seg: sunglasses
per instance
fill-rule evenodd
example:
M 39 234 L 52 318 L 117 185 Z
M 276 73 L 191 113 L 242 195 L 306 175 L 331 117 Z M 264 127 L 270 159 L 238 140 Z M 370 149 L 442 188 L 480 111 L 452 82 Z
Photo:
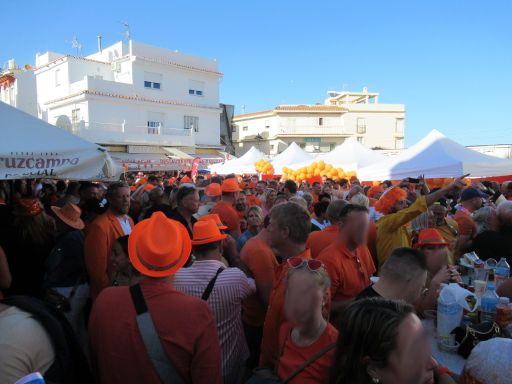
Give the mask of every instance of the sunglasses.
M 313 259 L 305 259 L 298 257 L 293 257 L 287 260 L 289 266 L 294 269 L 301 268 L 305 265 L 310 271 L 315 272 L 319 271 L 320 269 L 324 268 L 324 267 L 323 263 L 317 260 Z

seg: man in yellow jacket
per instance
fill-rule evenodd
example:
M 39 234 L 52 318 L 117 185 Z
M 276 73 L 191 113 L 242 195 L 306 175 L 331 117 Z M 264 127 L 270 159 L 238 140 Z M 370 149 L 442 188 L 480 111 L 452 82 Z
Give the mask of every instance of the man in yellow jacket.
M 407 193 L 399 187 L 401 184 L 388 190 L 375 205 L 375 209 L 384 215 L 377 222 L 377 251 L 379 266 L 385 262 L 393 250 L 400 247 L 411 247 L 411 237 L 409 232 L 407 226 L 414 218 L 427 211 L 428 207 L 452 191 L 456 191 L 464 187 L 463 178 L 468 176 L 466 175 L 456 179 L 457 180 L 445 187 L 425 196 L 419 196 L 411 206 L 407 207 Z

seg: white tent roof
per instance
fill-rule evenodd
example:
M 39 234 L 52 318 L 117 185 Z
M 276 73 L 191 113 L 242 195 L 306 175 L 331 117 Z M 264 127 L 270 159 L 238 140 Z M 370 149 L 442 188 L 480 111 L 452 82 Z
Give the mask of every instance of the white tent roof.
M 104 148 L 89 142 L 35 117 L 8 105 L 0 101 L 0 129 L 4 134 L 4 139 L 0 143 L 0 180 L 27 178 L 41 178 L 87 180 L 111 179 L 121 172 L 120 166 L 116 166 Z
M 407 177 L 415 177 L 423 173 L 426 178 L 437 178 L 458 177 L 468 173 L 472 177 L 486 177 L 512 175 L 512 161 L 482 154 L 467 148 L 446 137 L 437 130 L 433 130 L 422 140 L 399 155 L 375 165 L 363 168 L 358 173 L 358 177 L 364 181 L 387 180 L 401 180 Z
M 278 175 L 282 174 L 282 168 L 287 167 L 291 164 L 306 162 L 312 162 L 314 156 L 305 151 L 298 145 L 293 141 L 285 150 L 273 158 L 272 163 L 274 169 L 274 173 Z
M 343 168 L 344 171 L 358 171 L 359 169 L 370 165 L 377 164 L 385 160 L 384 156 L 368 148 L 361 144 L 354 138 L 348 138 L 348 139 L 331 151 L 326 153 L 320 153 L 315 157 L 314 161 L 323 161 L 327 164 L 331 164 L 336 168 Z M 309 165 L 312 161 L 291 164 L 289 167 L 293 169 L 297 169 Z
M 260 160 L 265 158 L 265 154 L 253 146 L 242 156 L 236 159 L 230 160 L 220 164 L 214 164 L 208 168 L 213 172 L 223 175 L 234 173 L 235 174 L 250 174 L 256 173 L 255 167 L 255 163 Z

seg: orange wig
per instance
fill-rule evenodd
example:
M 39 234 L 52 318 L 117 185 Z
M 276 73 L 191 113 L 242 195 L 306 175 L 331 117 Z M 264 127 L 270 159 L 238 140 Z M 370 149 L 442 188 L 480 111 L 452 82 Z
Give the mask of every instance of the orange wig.
M 407 194 L 403 189 L 396 187 L 387 190 L 381 197 L 375 205 L 375 209 L 385 215 L 390 213 L 392 209 L 398 201 L 406 199 Z
M 384 189 L 380 186 L 373 186 L 368 190 L 367 195 L 370 198 L 375 198 L 375 196 L 377 193 L 381 193 L 381 195 L 384 191 Z

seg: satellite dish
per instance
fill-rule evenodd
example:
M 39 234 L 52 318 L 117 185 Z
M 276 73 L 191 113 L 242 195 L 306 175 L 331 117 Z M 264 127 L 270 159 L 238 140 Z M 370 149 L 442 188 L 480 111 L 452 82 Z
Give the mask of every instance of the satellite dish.
M 60 128 L 70 133 L 73 133 L 73 130 L 71 122 L 68 116 L 64 115 L 60 115 L 57 119 L 55 125 Z

